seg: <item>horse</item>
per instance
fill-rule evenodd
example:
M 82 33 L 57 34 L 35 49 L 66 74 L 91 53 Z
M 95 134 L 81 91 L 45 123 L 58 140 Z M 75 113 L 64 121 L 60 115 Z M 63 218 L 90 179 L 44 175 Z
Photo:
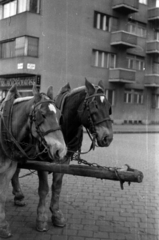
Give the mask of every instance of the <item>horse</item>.
M 8 92 L 6 97 L 1 104 L 0 119 L 0 237 L 5 238 L 11 237 L 11 233 L 9 225 L 6 219 L 5 208 L 5 204 L 10 181 L 16 170 L 18 162 L 37 159 L 50 162 L 62 160 L 66 154 L 67 150 L 59 122 L 61 117 L 59 110 L 55 106 L 53 99 L 53 87 L 48 88 L 47 94 L 39 93 L 38 89 L 35 84 L 33 87 L 33 96 L 21 98 L 18 92 L 16 85 L 14 85 Z M 39 201 L 37 212 L 37 221 L 45 214 L 43 204 Z M 43 194 L 41 185 L 39 185 L 39 195 Z M 44 153 L 45 158 L 42 157 Z
M 105 90 L 102 81 L 100 81 L 97 86 L 93 84 L 86 79 L 85 81 L 85 85 L 71 90 L 69 83 L 64 86 L 56 97 L 55 100 L 56 107 L 60 107 L 62 114 L 61 128 L 63 133 L 67 148 L 67 153 L 64 159 L 65 164 L 69 164 L 73 157 L 76 153 L 80 154 L 83 138 L 83 128 L 84 126 L 92 137 L 92 146 L 96 144 L 100 147 L 108 147 L 113 140 L 113 136 L 112 121 L 110 117 L 112 112 L 111 105 L 107 99 L 105 94 Z M 59 206 L 59 202 L 62 185 L 63 174 L 59 173 L 53 173 L 52 186 L 52 193 L 50 206 L 50 210 L 52 214 L 52 224 L 58 227 L 63 227 L 66 225 L 66 221 L 62 212 Z M 21 190 L 18 175 L 19 177 L 19 169 L 12 179 L 13 191 L 17 193 L 20 197 L 19 199 L 22 203 L 17 202 L 17 205 L 24 205 L 24 195 Z M 43 180 L 43 186 L 46 192 L 41 201 L 45 204 L 45 200 L 47 193 L 49 189 L 48 183 L 46 180 L 46 172 L 41 172 L 42 177 L 39 179 Z M 37 225 L 37 231 L 47 231 L 48 227 L 47 222 L 43 220 L 44 221 Z

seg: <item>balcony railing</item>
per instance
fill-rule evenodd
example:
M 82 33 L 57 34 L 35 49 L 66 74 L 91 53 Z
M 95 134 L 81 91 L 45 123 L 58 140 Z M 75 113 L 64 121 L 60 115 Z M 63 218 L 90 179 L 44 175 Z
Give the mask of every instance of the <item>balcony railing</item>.
M 128 69 L 122 68 L 117 68 L 113 69 L 110 69 L 109 72 L 109 82 L 114 82 L 129 83 L 134 83 L 135 81 L 135 79 L 136 71 Z
M 151 41 L 147 42 L 147 48 L 146 53 L 149 54 L 157 54 L 158 56 L 159 52 L 159 41 L 155 40 L 153 41 Z
M 128 14 L 133 13 L 138 11 L 139 5 L 139 1 L 137 0 L 113 0 L 113 5 L 112 7 L 114 10 L 122 12 L 124 14 Z
M 111 37 L 111 45 L 114 46 L 121 46 L 129 48 L 134 47 L 138 46 L 137 45 L 137 36 L 128 32 L 127 32 L 120 30 L 121 31 L 112 32 Z
M 155 7 L 153 8 L 148 9 L 148 21 L 157 21 L 158 23 L 159 19 L 159 8 Z
M 144 80 L 144 86 L 147 87 L 159 87 L 159 74 L 155 74 L 151 73 L 153 74 L 146 74 Z

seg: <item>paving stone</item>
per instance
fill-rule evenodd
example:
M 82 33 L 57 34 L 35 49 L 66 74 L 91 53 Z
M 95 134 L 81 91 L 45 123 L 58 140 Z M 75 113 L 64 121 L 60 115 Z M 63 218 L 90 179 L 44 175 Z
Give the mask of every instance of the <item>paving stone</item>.
M 120 189 L 119 182 L 72 176 L 64 175 L 63 184 L 60 201 L 60 206 L 67 220 L 67 224 L 65 228 L 58 228 L 52 225 L 51 216 L 49 209 L 51 194 L 51 191 L 47 197 L 46 206 L 47 207 L 49 231 L 46 233 L 40 233 L 36 231 L 36 214 L 38 202 L 38 179 L 36 175 L 31 176 L 20 179 L 27 204 L 24 208 L 19 208 L 14 206 L 11 186 L 10 186 L 6 208 L 7 216 L 13 235 L 13 240 L 35 240 L 39 239 L 54 240 L 121 240 L 159 240 L 159 187 L 157 179 L 158 173 L 155 166 L 158 166 L 158 161 L 154 155 L 159 154 L 158 145 L 155 141 L 159 141 L 159 137 L 150 135 L 141 135 L 115 135 L 113 145 L 108 148 L 103 148 L 102 151 L 98 148 L 94 151 L 88 154 L 88 160 L 94 162 L 98 159 L 98 163 L 104 166 L 121 166 L 127 163 L 134 168 L 141 169 L 144 174 L 144 180 L 142 184 L 132 183 L 130 187 L 124 183 L 124 190 Z M 49 184 L 51 187 L 52 177 L 49 174 Z M 27 170 L 22 170 L 21 174 L 27 173 Z M 146 152 L 149 145 L 149 153 Z M 155 148 L 155 152 L 151 150 Z M 86 140 L 86 145 L 89 145 Z

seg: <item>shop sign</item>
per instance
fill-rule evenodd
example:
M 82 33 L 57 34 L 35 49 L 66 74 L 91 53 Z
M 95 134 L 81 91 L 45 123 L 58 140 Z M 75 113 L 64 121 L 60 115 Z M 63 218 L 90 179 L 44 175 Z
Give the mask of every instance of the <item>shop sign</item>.
M 27 65 L 27 69 L 35 70 L 35 64 L 28 63 Z
M 17 86 L 25 87 L 26 86 L 32 86 L 35 81 L 39 86 L 40 84 L 40 76 L 34 76 L 32 77 L 17 77 L 6 78 L 0 77 L 0 87 L 10 87 L 16 83 Z
M 23 63 L 18 63 L 17 65 L 17 69 L 23 69 Z

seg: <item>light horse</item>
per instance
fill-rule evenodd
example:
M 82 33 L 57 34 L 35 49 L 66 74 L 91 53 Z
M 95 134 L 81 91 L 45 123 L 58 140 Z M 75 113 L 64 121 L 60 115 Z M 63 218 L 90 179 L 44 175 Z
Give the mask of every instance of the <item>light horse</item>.
M 113 139 L 112 122 L 110 118 L 111 112 L 111 106 L 106 97 L 105 92 L 102 81 L 99 82 L 98 85 L 94 85 L 87 80 L 85 80 L 85 86 L 80 87 L 76 88 L 71 91 L 69 84 L 63 87 L 58 95 L 55 100 L 57 108 L 59 105 L 59 100 L 61 103 L 62 119 L 61 126 L 65 141 L 68 149 L 66 157 L 64 159 L 65 164 L 69 164 L 72 159 L 74 154 L 81 151 L 81 147 L 83 139 L 83 125 L 91 135 L 93 139 L 93 145 L 96 141 L 99 147 L 108 147 Z M 52 214 L 52 222 L 55 226 L 62 227 L 66 226 L 66 221 L 60 209 L 59 205 L 59 201 L 62 184 L 63 174 L 59 173 L 53 173 L 52 192 L 51 202 L 50 206 L 50 210 Z M 24 196 L 21 190 L 18 177 L 19 172 L 17 172 L 12 180 L 14 192 L 17 191 L 17 195 L 19 195 L 23 205 L 23 200 Z M 41 175 L 44 176 L 40 178 L 43 182 L 43 186 L 45 190 L 45 195 L 41 201 L 45 204 L 45 199 L 49 188 L 48 183 L 46 180 L 46 173 L 42 171 Z M 42 223 L 37 225 L 37 230 L 42 231 L 48 230 L 47 221 L 40 222 Z
M 47 154 L 47 158 L 43 159 L 45 161 L 49 161 L 53 162 L 55 160 L 60 161 L 66 154 L 66 147 L 61 129 L 59 125 L 59 119 L 60 115 L 59 110 L 56 109 L 53 97 L 52 87 L 49 88 L 47 94 L 39 93 L 37 88 L 34 84 L 33 91 L 33 97 L 24 98 L 20 98 L 15 84 L 10 90 L 1 105 L 0 120 L 0 237 L 7 238 L 11 236 L 11 232 L 5 214 L 5 204 L 10 180 L 15 172 L 17 167 L 17 163 L 29 159 L 31 160 L 42 157 L 43 153 Z M 41 220 L 41 215 L 43 215 L 43 205 L 40 201 L 37 210 L 37 221 Z M 39 187 L 39 195 L 43 194 L 41 185 Z

